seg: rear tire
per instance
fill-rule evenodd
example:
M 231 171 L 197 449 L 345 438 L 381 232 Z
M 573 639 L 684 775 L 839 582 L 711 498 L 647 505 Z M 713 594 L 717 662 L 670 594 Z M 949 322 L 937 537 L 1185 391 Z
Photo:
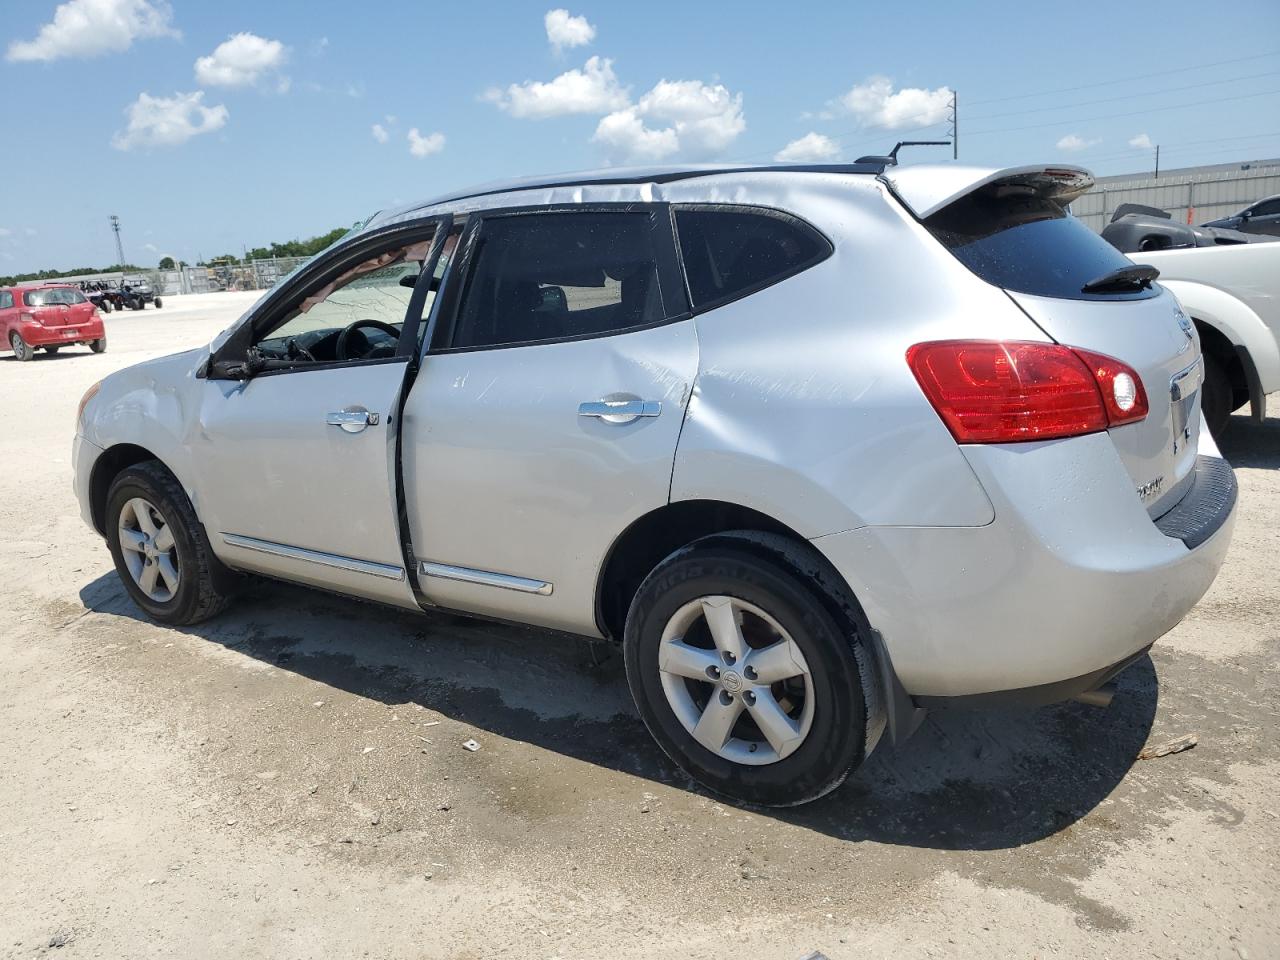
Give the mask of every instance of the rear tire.
M 628 682 L 643 721 L 664 751 L 695 780 L 714 792 L 747 803 L 780 807 L 806 803 L 836 789 L 860 764 L 881 730 L 878 693 L 862 643 L 867 627 L 851 598 L 840 598 L 817 569 L 825 562 L 782 536 L 741 532 L 707 537 L 668 556 L 642 583 L 631 605 L 625 627 L 624 654 Z M 742 656 L 726 655 L 712 622 L 741 644 Z M 736 712 L 717 726 L 720 708 Z
M 230 603 L 232 574 L 214 557 L 206 534 L 178 480 L 158 461 L 146 461 L 125 469 L 114 479 L 108 492 L 105 524 L 108 543 L 118 574 L 134 602 L 155 620 L 172 625 L 191 625 L 216 615 Z
M 110 300 L 106 300 L 104 299 L 101 304 L 101 309 L 103 313 L 108 314 L 112 312 L 112 306 Z
M 16 359 L 21 362 L 27 362 L 33 360 L 35 355 L 32 349 L 17 331 L 12 331 L 10 335 L 10 344 Z
M 95 353 L 100 354 L 105 352 L 107 348 L 107 341 L 105 337 L 91 341 L 89 345 L 92 352 Z
M 156 297 L 153 302 L 156 309 L 160 309 L 162 306 L 162 300 L 160 297 Z
M 1220 438 L 1228 427 L 1232 410 L 1233 392 L 1232 386 L 1224 368 L 1217 358 L 1209 354 L 1204 354 L 1205 379 L 1202 388 L 1202 411 L 1211 432 L 1215 438 Z

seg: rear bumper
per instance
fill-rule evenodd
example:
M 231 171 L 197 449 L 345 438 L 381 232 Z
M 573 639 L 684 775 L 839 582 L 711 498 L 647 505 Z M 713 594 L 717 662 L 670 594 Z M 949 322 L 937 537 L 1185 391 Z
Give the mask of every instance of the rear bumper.
M 995 505 L 995 521 L 980 528 L 866 527 L 812 541 L 848 580 L 884 641 L 905 691 L 916 697 L 968 697 L 1049 688 L 1050 699 L 1064 699 L 1104 681 L 1109 668 L 1124 665 L 1178 623 L 1208 589 L 1225 558 L 1235 518 L 1235 481 L 1206 438 L 1198 470 L 1212 471 L 1218 484 L 1195 482 L 1186 497 L 1207 497 L 1203 510 L 1187 509 L 1201 519 L 1188 543 L 1161 530 L 1149 517 L 1106 433 L 1062 441 L 962 448 Z
M 25 342 L 32 347 L 52 346 L 62 344 L 71 344 L 84 343 L 103 338 L 105 334 L 103 322 L 98 319 L 83 324 L 62 326 L 47 326 L 36 323 L 23 323 L 18 328 Z

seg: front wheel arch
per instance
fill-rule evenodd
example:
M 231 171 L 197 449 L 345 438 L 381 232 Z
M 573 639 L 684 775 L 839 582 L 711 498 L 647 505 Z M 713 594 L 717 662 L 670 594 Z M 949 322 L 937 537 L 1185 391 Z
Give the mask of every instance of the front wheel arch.
M 105 514 L 108 493 L 114 479 L 124 470 L 139 463 L 151 460 L 163 463 L 154 453 L 139 445 L 123 443 L 112 446 L 99 456 L 93 467 L 90 479 L 89 491 L 91 512 L 94 527 L 101 535 L 106 536 Z

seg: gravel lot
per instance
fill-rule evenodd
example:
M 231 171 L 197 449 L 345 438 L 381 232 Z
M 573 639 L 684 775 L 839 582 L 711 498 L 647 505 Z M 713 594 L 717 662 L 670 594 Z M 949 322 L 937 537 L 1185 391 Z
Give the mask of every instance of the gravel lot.
M 143 620 L 119 586 L 103 542 L 82 523 L 69 484 L 74 408 L 84 389 L 113 369 L 207 341 L 249 305 L 251 294 L 166 298 L 164 310 L 109 315 L 107 354 L 71 350 L 24 365 L 0 356 L 0 406 L 11 418 L 0 436 L 0 614 L 0 850 L 0 956 L 249 958 L 730 957 L 798 959 L 813 949 L 841 958 L 957 956 L 1262 958 L 1280 956 L 1280 735 L 1276 659 L 1280 641 L 1280 403 L 1263 426 L 1237 417 L 1226 448 L 1243 488 L 1234 545 L 1222 576 L 1190 617 L 1120 679 L 1120 694 L 1106 711 L 1074 704 L 1030 712 L 935 714 L 905 748 L 883 750 L 846 786 L 817 804 L 781 814 L 733 809 L 697 791 L 662 756 L 631 709 L 617 653 L 579 639 L 440 616 L 418 617 L 279 584 L 258 584 L 229 614 L 190 630 L 167 629 Z M 1143 746 L 1191 733 L 1200 738 L 1193 751 L 1135 761 Z

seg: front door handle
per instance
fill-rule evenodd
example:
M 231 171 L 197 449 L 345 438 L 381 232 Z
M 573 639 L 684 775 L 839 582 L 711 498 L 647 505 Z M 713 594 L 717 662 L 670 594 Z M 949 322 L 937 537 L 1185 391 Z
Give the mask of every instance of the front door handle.
M 637 400 L 619 401 L 600 400 L 580 403 L 577 414 L 581 417 L 594 417 L 610 423 L 621 424 L 629 423 L 643 417 L 658 417 L 661 412 L 661 402 Z
M 334 425 L 349 433 L 357 433 L 372 425 L 377 425 L 380 421 L 380 414 L 361 408 L 348 408 L 348 409 L 327 414 L 325 422 L 329 425 Z

